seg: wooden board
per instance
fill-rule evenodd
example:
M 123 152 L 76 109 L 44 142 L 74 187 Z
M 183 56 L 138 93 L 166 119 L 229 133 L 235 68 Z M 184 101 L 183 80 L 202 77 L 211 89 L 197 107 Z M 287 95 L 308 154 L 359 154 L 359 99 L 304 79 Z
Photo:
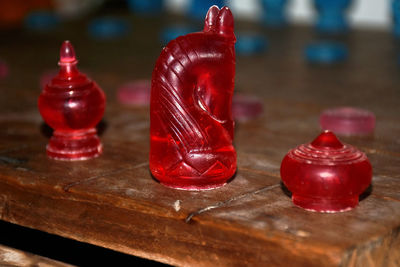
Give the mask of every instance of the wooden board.
M 219 189 L 201 192 L 189 192 L 165 188 L 152 179 L 148 170 L 149 130 L 148 109 L 122 106 L 116 102 L 116 90 L 122 83 L 136 79 L 149 79 L 154 63 L 162 47 L 158 40 L 158 30 L 169 21 L 165 18 L 153 19 L 127 17 L 134 25 L 133 33 L 125 39 L 103 42 L 92 40 L 86 35 L 85 22 L 63 25 L 57 32 L 37 34 L 26 32 L 1 33 L 0 54 L 10 65 L 11 76 L 0 83 L 0 218 L 6 221 L 138 256 L 174 265 L 219 266 L 253 265 L 328 266 L 398 266 L 400 262 L 400 109 L 400 70 L 397 65 L 397 46 L 388 32 L 356 31 L 345 39 L 350 49 L 350 60 L 342 65 L 317 67 L 307 65 L 302 56 L 302 49 L 306 43 L 316 38 L 310 29 L 297 27 L 280 31 L 262 31 L 271 39 L 268 53 L 258 56 L 237 58 L 236 92 L 257 96 L 264 101 L 264 114 L 258 119 L 236 125 L 235 143 L 238 153 L 238 173 L 230 183 Z M 344 105 L 356 106 L 372 110 L 378 119 L 374 136 L 365 137 L 341 138 L 366 152 L 374 168 L 373 184 L 356 209 L 348 212 L 333 214 L 322 214 L 310 212 L 295 207 L 281 185 L 279 171 L 281 159 L 291 147 L 310 141 L 319 134 L 318 116 L 324 108 Z M 107 94 L 107 109 L 102 125 L 101 136 L 104 146 L 104 154 L 96 159 L 80 162 L 61 162 L 48 159 L 44 153 L 50 131 L 44 125 L 35 105 L 40 91 L 38 79 L 43 71 L 56 67 L 59 46 L 63 39 L 70 39 L 75 46 L 81 68 L 97 81 Z M 237 28 L 258 30 L 255 26 L 237 23 Z
M 10 266 L 29 267 L 33 266 L 54 267 L 72 267 L 72 265 L 66 264 L 43 257 L 42 257 L 13 248 L 1 245 L 0 246 L 0 266 L 7 266 L 12 267 Z

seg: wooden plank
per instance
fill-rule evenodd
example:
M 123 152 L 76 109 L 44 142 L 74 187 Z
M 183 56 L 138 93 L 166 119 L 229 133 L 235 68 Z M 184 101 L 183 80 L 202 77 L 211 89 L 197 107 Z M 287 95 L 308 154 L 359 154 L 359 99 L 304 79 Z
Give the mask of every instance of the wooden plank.
M 48 42 L 39 42 L 30 35 L 24 35 L 15 40 L 7 39 L 0 47 L 7 51 L 4 55 L 9 62 L 18 62 L 24 57 L 26 65 L 13 65 L 16 75 L 0 83 L 4 97 L 0 101 L 0 219 L 130 254 L 174 265 L 218 266 L 263 265 L 327 266 L 395 266 L 400 264 L 400 143 L 399 108 L 400 81 L 394 57 L 395 51 L 391 38 L 387 33 L 366 31 L 356 32 L 347 39 L 351 49 L 351 57 L 348 63 L 334 67 L 311 67 L 304 63 L 301 54 L 304 44 L 313 38 L 311 30 L 300 28 L 268 33 L 272 42 L 270 52 L 260 57 L 238 58 L 236 88 L 238 92 L 255 95 L 264 100 L 265 113 L 257 120 L 237 124 L 235 142 L 238 153 L 238 171 L 236 177 L 227 185 L 219 189 L 202 192 L 191 192 L 167 189 L 153 180 L 148 170 L 149 130 L 148 109 L 120 106 L 115 100 L 116 88 L 126 80 L 136 78 L 149 78 L 161 46 L 154 44 L 161 20 L 148 24 L 146 19 L 133 18 L 133 22 L 142 22 L 138 35 L 148 32 L 155 33 L 145 41 L 134 37 L 115 43 L 98 43 L 84 37 L 86 33 L 68 25 L 62 30 L 63 34 L 78 37 L 75 46 L 83 67 L 89 67 L 91 74 L 107 93 L 108 105 L 102 128 L 102 139 L 105 150 L 100 158 L 82 162 L 60 162 L 47 159 L 44 153 L 50 130 L 44 127 L 36 108 L 36 98 L 40 91 L 32 85 L 43 70 L 54 64 L 59 43 L 58 36 L 49 36 Z M 374 168 L 373 186 L 356 209 L 345 213 L 323 214 L 308 212 L 294 206 L 280 183 L 279 169 L 281 160 L 289 149 L 299 144 L 311 141 L 319 132 L 318 115 L 324 108 L 340 105 L 360 106 L 372 110 L 377 115 L 377 128 L 374 136 L 342 139 L 357 146 L 366 152 Z M 25 47 L 27 42 L 45 56 L 38 63 Z
M 0 245 L 0 266 L 7 266 L 12 267 L 10 266 L 29 267 L 33 266 L 54 267 L 72 267 L 73 265 L 66 264 L 61 262 L 29 253 L 13 248 L 2 245 Z

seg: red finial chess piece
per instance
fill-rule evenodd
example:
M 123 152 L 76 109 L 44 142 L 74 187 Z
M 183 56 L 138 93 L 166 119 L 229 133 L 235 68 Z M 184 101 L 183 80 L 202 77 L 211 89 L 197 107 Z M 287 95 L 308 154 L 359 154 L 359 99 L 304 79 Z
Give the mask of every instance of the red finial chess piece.
M 236 170 L 236 152 L 232 144 L 234 127 L 231 110 L 235 71 L 235 52 L 234 48 L 235 36 L 233 31 L 234 23 L 231 11 L 226 7 L 220 9 L 216 6 L 212 6 L 207 14 L 203 31 L 182 36 L 172 41 L 165 47 L 156 63 L 152 78 L 151 107 L 151 130 L 150 170 L 153 176 L 163 184 L 173 188 L 192 190 L 211 189 L 224 185 L 234 174 Z
M 59 64 L 60 68 L 58 75 L 53 78 L 50 83 L 46 85 L 41 94 L 38 101 L 39 110 L 43 118 L 48 125 L 54 129 L 54 132 L 47 147 L 47 155 L 51 158 L 61 160 L 84 160 L 98 156 L 102 151 L 102 146 L 96 132 L 95 126 L 99 123 L 104 113 L 105 105 L 105 95 L 95 82 L 88 79 L 86 75 L 82 74 L 76 67 L 77 63 L 73 47 L 69 41 L 64 41 L 61 47 Z
M 333 133 L 329 131 L 324 131 L 312 143 L 300 145 L 296 148 L 291 150 L 284 158 L 281 165 L 281 177 L 285 185 L 292 193 L 292 199 L 294 204 L 308 210 L 323 212 L 336 212 L 345 211 L 353 208 L 358 205 L 359 197 L 367 188 L 371 182 L 372 176 L 372 167 L 366 155 L 357 149 L 349 145 L 341 143 Z

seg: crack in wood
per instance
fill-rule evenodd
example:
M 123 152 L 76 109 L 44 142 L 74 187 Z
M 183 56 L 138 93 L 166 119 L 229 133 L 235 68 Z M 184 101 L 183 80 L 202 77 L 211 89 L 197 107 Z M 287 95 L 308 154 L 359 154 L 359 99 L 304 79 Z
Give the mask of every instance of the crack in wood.
M 0 156 L 0 163 L 14 165 L 18 165 L 26 163 L 29 160 L 25 159 L 21 159 L 7 156 Z
M 248 171 L 254 173 L 266 175 L 273 177 L 279 178 L 280 179 L 281 177 L 279 172 L 277 173 L 272 172 L 265 170 L 253 169 L 251 168 L 241 167 L 240 170 Z
M 199 215 L 203 213 L 217 208 L 224 207 L 237 200 L 238 200 L 257 194 L 268 191 L 281 186 L 281 185 L 282 184 L 278 183 L 261 188 L 254 191 L 244 193 L 233 197 L 227 200 L 219 202 L 213 205 L 208 206 L 191 213 L 186 217 L 185 222 L 188 223 L 194 218 L 192 217 Z
M 400 153 L 395 152 L 382 149 L 374 148 L 364 147 L 360 147 L 360 149 L 364 150 L 366 154 L 372 154 L 383 155 L 387 156 L 400 157 Z
M 397 199 L 393 197 L 388 196 L 384 196 L 373 193 L 371 195 L 377 198 L 390 201 L 399 202 L 400 202 L 400 199 Z
M 102 174 L 86 178 L 75 182 L 69 183 L 63 186 L 63 190 L 66 192 L 67 192 L 73 187 L 79 185 L 83 183 L 89 182 L 109 175 L 112 175 L 135 169 L 149 165 L 148 164 L 148 162 L 143 162 L 131 167 L 126 168 L 122 168 L 118 169 L 103 173 Z
M 29 159 L 21 158 L 17 158 L 5 155 L 0 155 L 0 164 L 11 165 L 20 165 L 25 164 L 28 160 Z M 21 146 L 12 147 L 14 148 L 0 150 L 0 154 L 2 154 L 19 151 L 25 149 L 25 148 L 30 146 L 26 145 L 19 145 Z

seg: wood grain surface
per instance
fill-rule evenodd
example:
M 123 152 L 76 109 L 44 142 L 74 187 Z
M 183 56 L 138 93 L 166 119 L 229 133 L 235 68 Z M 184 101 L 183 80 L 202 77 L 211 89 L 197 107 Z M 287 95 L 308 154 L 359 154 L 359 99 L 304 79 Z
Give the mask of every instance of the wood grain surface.
M 33 266 L 42 267 L 73 267 L 72 265 L 66 264 L 43 257 L 42 257 L 13 248 L 1 245 L 0 246 L 0 266 L 9 267 L 17 266 L 20 267 L 29 267 Z
M 263 100 L 264 112 L 260 118 L 236 125 L 235 144 L 238 154 L 238 170 L 236 176 L 225 186 L 219 189 L 201 192 L 192 192 L 168 189 L 153 180 L 148 170 L 149 122 L 149 109 L 123 106 L 116 101 L 116 90 L 122 83 L 138 79 L 150 79 L 153 66 L 162 48 L 158 38 L 160 28 L 176 19 L 166 17 L 156 18 L 127 17 L 133 26 L 132 34 L 120 40 L 96 41 L 87 36 L 85 21 L 62 25 L 57 31 L 48 33 L 16 32 L 0 32 L 0 56 L 10 65 L 10 76 L 0 82 L 0 218 L 6 221 L 130 254 L 174 265 L 189 266 L 400 266 L 400 68 L 397 62 L 398 46 L 388 32 L 368 31 L 355 31 L 342 40 L 349 45 L 350 57 L 348 62 L 334 66 L 311 66 L 305 63 L 302 53 L 305 44 L 317 38 L 311 29 L 298 27 L 275 31 L 261 30 L 270 40 L 269 52 L 261 55 L 237 58 L 236 92 L 253 95 Z M 376 114 L 377 124 L 374 136 L 341 138 L 345 142 L 355 145 L 366 153 L 373 166 L 373 182 L 356 209 L 344 213 L 324 214 L 305 211 L 293 205 L 287 191 L 282 187 L 279 172 L 280 162 L 289 149 L 312 140 L 320 131 L 318 120 L 321 110 L 336 106 L 354 106 L 368 109 Z M 40 92 L 39 77 L 45 70 L 57 68 L 59 46 L 64 39 L 69 39 L 75 45 L 80 67 L 102 87 L 107 96 L 107 108 L 100 130 L 105 153 L 99 158 L 80 162 L 66 162 L 50 160 L 46 157 L 45 150 L 51 131 L 43 122 L 37 110 L 36 101 Z M 236 22 L 237 29 L 260 31 L 257 26 Z

